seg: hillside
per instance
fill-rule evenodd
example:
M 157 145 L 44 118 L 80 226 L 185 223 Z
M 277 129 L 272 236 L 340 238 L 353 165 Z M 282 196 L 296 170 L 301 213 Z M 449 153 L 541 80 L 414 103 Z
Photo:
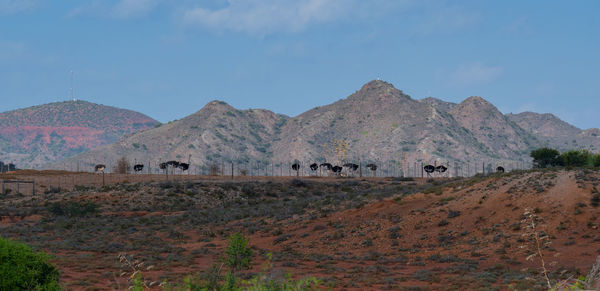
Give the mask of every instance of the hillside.
M 480 97 L 476 96 L 468 98 L 459 104 L 452 108 L 449 112 L 460 125 L 474 135 L 475 138 L 484 146 L 483 150 L 491 157 L 496 158 L 507 158 L 526 157 L 532 149 L 541 145 L 535 136 L 528 133 L 506 117 L 495 107 L 491 103 Z
M 301 179 L 268 177 L 252 178 L 203 177 L 182 175 L 168 182 L 156 174 L 154 183 L 142 175 L 107 175 L 107 181 L 122 179 L 120 183 L 103 186 L 99 175 L 78 173 L 74 179 L 87 186 L 63 191 L 47 186 L 72 179 L 67 172 L 51 171 L 44 172 L 26 171 L 0 176 L 36 181 L 41 190 L 49 190 L 46 195 L 31 196 L 10 192 L 0 198 L 0 235 L 22 241 L 52 254 L 61 274 L 61 281 L 67 289 L 121 289 L 128 285 L 126 276 L 118 275 L 132 270 L 118 261 L 118 254 L 125 254 L 144 262 L 143 277 L 150 282 L 181 282 L 186 275 L 209 272 L 212 264 L 220 264 L 229 235 L 239 232 L 248 237 L 254 252 L 250 274 L 260 272 L 268 254 L 272 254 L 270 277 L 283 278 L 288 271 L 299 277 L 315 276 L 333 290 L 422 289 L 482 290 L 507 289 L 510 283 L 517 290 L 546 290 L 533 232 L 547 238 L 541 248 L 552 283 L 587 274 L 599 253 L 598 185 L 600 174 L 591 170 L 517 172 L 490 176 L 459 179 L 411 179 L 379 178 L 359 179 L 315 178 Z M 71 213 L 65 211 L 78 205 L 93 206 Z M 121 183 L 136 177 L 146 182 Z M 532 218 L 536 221 L 535 231 L 529 227 Z M 89 187 L 90 180 L 98 186 Z
M 270 148 L 270 143 L 278 133 L 278 128 L 287 118 L 267 110 L 238 110 L 222 101 L 212 101 L 197 112 L 180 120 L 164 124 L 159 127 L 134 134 L 106 147 L 96 149 L 70 160 L 79 160 L 84 164 L 91 160 L 105 163 L 109 165 L 122 156 L 126 156 L 132 161 L 136 160 L 143 162 L 150 160 L 154 162 L 172 160 L 188 161 L 189 158 L 193 164 L 215 162 L 219 162 L 225 157 L 243 161 L 251 159 L 255 160 L 266 157 Z
M 141 130 L 151 128 L 159 124 L 156 120 L 137 112 L 83 101 L 67 101 L 65 102 L 57 102 L 0 113 L 0 160 L 13 162 L 20 168 L 36 167 L 84 152 L 88 150 L 115 142 L 125 135 Z
M 598 129 L 594 129 L 582 130 L 566 122 L 561 120 L 553 114 L 542 114 L 531 112 L 525 112 L 517 114 L 508 114 L 507 117 L 525 130 L 536 136 L 548 146 L 562 150 L 577 149 L 587 149 L 593 151 L 600 149 L 600 133 Z
M 89 166 L 95 163 L 113 164 L 122 156 L 156 166 L 157 162 L 173 159 L 184 161 L 190 160 L 195 167 L 207 167 L 211 164 L 232 161 L 238 163 L 259 162 L 263 164 L 286 163 L 297 160 L 307 163 L 326 161 L 338 163 L 333 146 L 334 140 L 345 140 L 348 145 L 346 160 L 350 161 L 381 162 L 405 169 L 414 164 L 423 162 L 440 163 L 485 163 L 490 166 L 511 164 L 515 161 L 528 161 L 530 150 L 548 144 L 548 137 L 526 126 L 529 122 L 520 120 L 514 115 L 504 115 L 493 105 L 481 97 L 471 97 L 458 104 L 431 98 L 416 100 L 386 82 L 376 80 L 366 84 L 352 95 L 328 105 L 316 107 L 295 117 L 280 115 L 267 110 L 238 110 L 221 101 L 213 101 L 197 112 L 183 119 L 127 137 L 114 144 L 103 147 L 65 161 L 72 164 L 85 163 Z M 600 143 L 600 136 L 593 130 L 577 132 L 578 139 L 592 145 Z M 556 135 L 563 134 L 557 130 Z
M 328 105 L 312 109 L 290 120 L 282 130 L 280 141 L 274 143 L 275 160 L 297 159 L 305 161 L 323 157 L 330 161 L 336 161 L 335 153 L 331 145 L 332 139 L 346 139 L 349 145 L 348 159 L 355 161 L 359 159 L 365 161 L 395 161 L 402 163 L 417 161 L 430 161 L 434 159 L 451 160 L 465 160 L 467 155 L 480 158 L 486 154 L 481 150 L 479 142 L 468 132 L 464 131 L 458 123 L 447 113 L 413 99 L 388 83 L 380 81 L 373 81 L 366 84 L 358 91 L 347 98 Z

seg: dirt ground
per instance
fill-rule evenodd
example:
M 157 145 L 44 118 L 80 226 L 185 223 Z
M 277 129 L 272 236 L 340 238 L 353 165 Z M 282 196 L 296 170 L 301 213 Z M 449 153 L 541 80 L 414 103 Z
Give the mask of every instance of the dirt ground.
M 295 278 L 314 276 L 320 279 L 323 286 L 335 290 L 397 290 L 401 289 L 470 290 L 516 289 L 544 290 L 546 283 L 542 273 L 540 256 L 530 256 L 537 252 L 534 235 L 542 238 L 542 252 L 552 283 L 586 274 L 600 253 L 600 212 L 594 199 L 598 194 L 600 173 L 589 170 L 533 171 L 464 179 L 339 178 L 248 177 L 232 179 L 222 177 L 180 176 L 167 182 L 162 175 L 141 177 L 114 176 L 104 185 L 92 182 L 78 187 L 58 187 L 72 181 L 98 181 L 98 175 L 62 172 L 24 172 L 1 175 L 0 179 L 35 180 L 40 190 L 36 195 L 13 191 L 0 197 L 0 235 L 22 241 L 54 255 L 54 262 L 61 271 L 61 284 L 68 290 L 103 290 L 126 289 L 128 268 L 118 261 L 118 254 L 127 254 L 153 268 L 142 272 L 147 282 L 180 282 L 186 275 L 206 272 L 214 263 L 218 265 L 230 235 L 238 231 L 248 237 L 254 250 L 253 267 L 245 276 L 260 272 L 269 252 L 274 266 L 265 272 L 276 278 L 291 272 Z M 89 214 L 68 207 L 90 203 L 98 208 Z

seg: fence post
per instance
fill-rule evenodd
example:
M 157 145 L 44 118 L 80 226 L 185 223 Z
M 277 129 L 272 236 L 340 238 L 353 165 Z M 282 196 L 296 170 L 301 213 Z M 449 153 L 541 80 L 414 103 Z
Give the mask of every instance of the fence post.
M 362 178 L 362 162 L 363 161 L 359 160 L 359 177 Z
M 234 177 L 234 164 L 232 160 L 231 165 L 231 178 L 233 181 Z
M 32 183 L 32 195 L 36 196 L 34 195 L 36 195 L 35 190 L 35 180 L 33 180 Z

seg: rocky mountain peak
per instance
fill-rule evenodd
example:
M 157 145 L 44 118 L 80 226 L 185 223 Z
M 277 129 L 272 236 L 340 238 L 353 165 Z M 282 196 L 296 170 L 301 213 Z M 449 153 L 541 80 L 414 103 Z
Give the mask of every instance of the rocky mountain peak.
M 400 90 L 396 88 L 391 84 L 387 82 L 380 80 L 374 80 L 369 82 L 362 86 L 360 90 L 348 97 L 348 100 L 354 101 L 369 102 L 375 102 L 380 104 L 384 104 L 390 101 L 396 101 L 400 99 L 407 100 L 413 100 L 407 95 L 406 95 Z

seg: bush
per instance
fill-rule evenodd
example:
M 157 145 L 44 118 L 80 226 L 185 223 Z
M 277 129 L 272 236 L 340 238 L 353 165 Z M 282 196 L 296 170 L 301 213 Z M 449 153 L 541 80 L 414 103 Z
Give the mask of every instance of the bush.
M 248 245 L 249 240 L 239 233 L 234 233 L 229 239 L 229 244 L 225 252 L 224 263 L 231 268 L 233 272 L 243 269 L 249 268 L 252 255 L 252 251 Z
M 564 153 L 560 155 L 560 161 L 561 159 L 563 165 L 569 167 L 583 167 L 587 165 L 591 161 L 591 157 L 592 157 L 591 153 L 586 150 L 572 150 L 570 151 L 564 152 Z
M 600 167 L 600 154 L 592 154 L 590 158 L 590 163 L 592 167 Z
M 59 193 L 63 190 L 59 187 L 55 187 L 51 186 L 43 192 L 45 193 L 43 194 L 50 194 Z
M 114 169 L 114 172 L 120 174 L 125 174 L 129 173 L 130 169 L 130 164 L 128 160 L 123 156 L 118 160 L 116 165 Z
M 28 245 L 8 240 L 0 237 L 0 290 L 62 290 L 58 284 L 59 276 L 59 272 L 57 268 L 48 262 L 49 256 L 42 252 L 35 253 Z
M 215 163 L 214 163 L 209 166 L 209 174 L 212 176 L 216 176 L 221 174 L 221 170 L 219 165 Z
M 56 202 L 49 205 L 48 210 L 51 213 L 56 216 L 79 217 L 98 213 L 98 205 L 92 202 L 82 202 L 70 201 L 68 202 Z
M 557 150 L 549 148 L 542 148 L 534 150 L 529 155 L 533 158 L 533 162 L 536 167 L 541 168 L 545 168 L 549 166 L 557 166 L 561 163 L 559 157 L 560 153 Z

